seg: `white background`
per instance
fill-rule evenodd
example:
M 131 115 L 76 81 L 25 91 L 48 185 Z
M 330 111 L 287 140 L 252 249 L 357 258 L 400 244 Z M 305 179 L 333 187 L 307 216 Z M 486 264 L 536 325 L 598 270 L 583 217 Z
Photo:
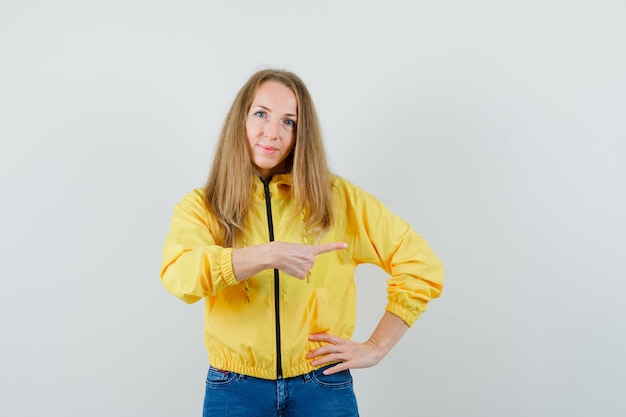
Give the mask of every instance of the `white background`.
M 0 1 L 0 327 L 0 416 L 199 416 L 208 361 L 202 339 L 202 304 L 187 306 L 165 292 L 158 279 L 161 250 L 174 204 L 188 191 L 204 184 L 222 120 L 237 90 L 254 71 L 270 66 L 292 69 L 308 84 L 319 110 L 332 169 L 380 198 L 428 240 L 447 268 L 444 293 L 379 366 L 353 372 L 362 416 L 622 416 L 626 414 L 626 313 L 624 273 L 626 194 L 626 4 L 620 0 L 438 1 L 147 1 Z M 358 270 L 359 320 L 355 340 L 368 338 L 385 306 L 384 274 L 373 267 Z

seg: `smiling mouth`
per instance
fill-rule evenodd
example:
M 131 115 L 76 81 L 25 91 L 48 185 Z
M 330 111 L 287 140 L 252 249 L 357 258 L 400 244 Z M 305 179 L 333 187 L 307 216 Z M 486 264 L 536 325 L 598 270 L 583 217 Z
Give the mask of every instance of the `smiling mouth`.
M 259 145 L 260 149 L 266 154 L 273 154 L 277 152 L 278 150 L 279 149 L 272 146 L 269 146 Z

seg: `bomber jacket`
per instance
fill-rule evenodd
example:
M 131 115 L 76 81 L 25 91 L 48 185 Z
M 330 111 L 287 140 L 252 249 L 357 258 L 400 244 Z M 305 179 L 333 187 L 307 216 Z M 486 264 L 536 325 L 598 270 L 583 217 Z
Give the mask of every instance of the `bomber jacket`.
M 425 240 L 413 230 L 409 224 L 392 213 L 376 198 L 340 177 L 332 177 L 332 192 L 335 208 L 335 222 L 320 243 L 335 242 L 348 242 L 348 249 L 318 255 L 307 280 L 299 280 L 279 270 L 265 270 L 239 283 L 234 275 L 232 265 L 232 248 L 218 246 L 213 233 L 216 223 L 205 206 L 203 189 L 197 189 L 185 196 L 175 207 L 163 250 L 161 280 L 168 291 L 185 302 L 192 303 L 205 298 L 204 337 L 211 365 L 217 368 L 265 379 L 280 379 L 305 374 L 315 369 L 306 358 L 307 353 L 322 344 L 308 340 L 309 334 L 326 332 L 347 339 L 352 336 L 356 322 L 356 292 L 354 273 L 360 263 L 376 264 L 390 275 L 387 281 L 388 302 L 385 310 L 398 316 L 410 326 L 427 307 L 428 301 L 439 296 L 443 285 L 443 267 Z M 292 174 L 275 175 L 267 184 L 260 180 L 256 183 L 244 245 L 258 245 L 271 240 L 307 244 L 314 243 L 305 231 L 303 216 L 294 216 L 295 200 L 291 194 Z

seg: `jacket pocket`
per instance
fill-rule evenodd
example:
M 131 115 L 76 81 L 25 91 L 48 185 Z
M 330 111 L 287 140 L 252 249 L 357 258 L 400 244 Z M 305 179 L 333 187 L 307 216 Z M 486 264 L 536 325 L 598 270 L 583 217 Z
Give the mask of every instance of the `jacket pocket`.
M 216 389 L 228 386 L 234 381 L 237 376 L 237 373 L 221 370 L 210 366 L 207 377 L 206 382 L 207 389 L 208 388 Z
M 331 375 L 324 375 L 323 371 L 335 365 L 333 364 L 316 370 L 311 373 L 311 377 L 314 383 L 318 386 L 325 388 L 334 388 L 332 389 L 351 387 L 353 384 L 353 380 L 351 374 L 349 370 L 345 370 Z
M 316 288 L 309 302 L 310 332 L 313 333 L 322 333 L 330 331 L 331 319 L 330 302 L 326 288 Z

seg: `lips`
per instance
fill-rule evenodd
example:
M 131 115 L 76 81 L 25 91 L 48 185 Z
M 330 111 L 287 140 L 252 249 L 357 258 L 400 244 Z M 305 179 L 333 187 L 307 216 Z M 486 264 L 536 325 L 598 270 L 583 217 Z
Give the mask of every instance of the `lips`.
M 271 155 L 275 154 L 279 149 L 275 147 L 271 146 L 262 145 L 258 145 L 258 146 L 264 154 Z

